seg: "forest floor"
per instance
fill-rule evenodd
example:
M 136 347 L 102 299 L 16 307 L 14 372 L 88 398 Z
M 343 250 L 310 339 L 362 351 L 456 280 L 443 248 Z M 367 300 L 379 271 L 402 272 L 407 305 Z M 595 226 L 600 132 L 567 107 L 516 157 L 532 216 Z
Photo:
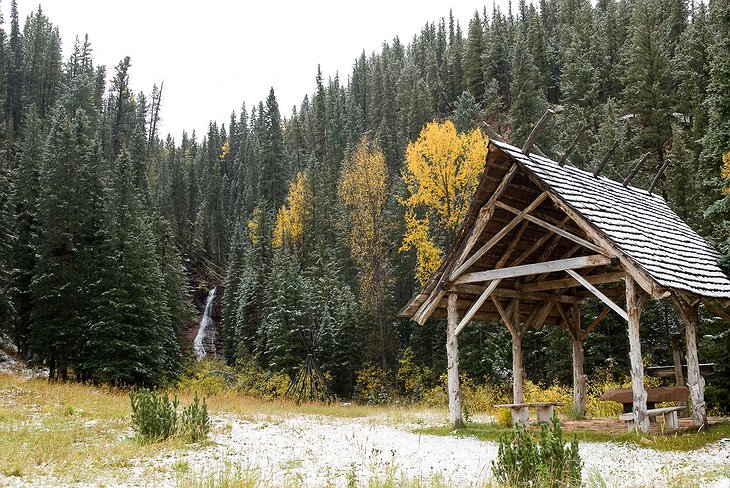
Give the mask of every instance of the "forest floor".
M 287 402 L 266 402 L 228 393 L 208 398 L 212 426 L 208 442 L 189 446 L 178 440 L 146 445 L 136 441 L 130 423 L 129 399 L 124 392 L 94 388 L 77 384 L 53 384 L 41 379 L 0 372 L 0 486 L 18 487 L 55 486 L 172 486 L 176 487 L 261 486 L 396 486 L 419 487 L 496 486 L 491 479 L 491 461 L 497 457 L 497 443 L 465 432 L 441 432 L 441 436 L 423 433 L 432 429 L 443 429 L 446 412 L 437 410 L 349 405 L 311 405 L 298 407 Z M 730 488 L 730 429 L 726 420 L 719 436 L 709 438 L 705 446 L 688 450 L 654 449 L 651 444 L 660 436 L 597 442 L 581 440 L 584 486 L 611 487 L 710 486 L 714 488 Z M 470 425 L 487 426 L 491 418 L 475 415 Z M 187 395 L 180 395 L 183 406 L 190 401 Z

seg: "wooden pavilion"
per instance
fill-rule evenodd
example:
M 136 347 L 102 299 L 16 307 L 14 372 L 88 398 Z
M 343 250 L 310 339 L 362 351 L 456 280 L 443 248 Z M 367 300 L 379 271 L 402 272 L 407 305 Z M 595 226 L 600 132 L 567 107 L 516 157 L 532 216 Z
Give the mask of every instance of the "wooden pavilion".
M 523 403 L 522 337 L 529 328 L 538 329 L 547 324 L 563 327 L 572 339 L 574 408 L 584 415 L 586 401 L 583 341 L 611 311 L 617 313 L 628 323 L 634 416 L 637 428 L 647 432 L 649 425 L 639 331 L 640 316 L 645 298 L 670 299 L 685 324 L 687 379 L 695 426 L 707 423 L 703 378 L 700 374 L 697 350 L 698 304 L 703 301 L 714 307 L 708 299 L 730 300 L 730 280 L 717 264 L 721 255 L 681 220 L 659 195 L 599 176 L 600 170 L 590 173 L 491 139 L 484 171 L 458 237 L 439 269 L 399 313 L 423 325 L 429 317 L 447 319 L 448 380 L 450 419 L 455 428 L 461 424 L 458 367 L 458 335 L 473 320 L 504 323 L 512 336 L 514 403 Z M 605 309 L 585 328 L 580 322 L 580 306 L 593 296 L 605 303 Z M 625 296 L 625 308 L 617 303 Z

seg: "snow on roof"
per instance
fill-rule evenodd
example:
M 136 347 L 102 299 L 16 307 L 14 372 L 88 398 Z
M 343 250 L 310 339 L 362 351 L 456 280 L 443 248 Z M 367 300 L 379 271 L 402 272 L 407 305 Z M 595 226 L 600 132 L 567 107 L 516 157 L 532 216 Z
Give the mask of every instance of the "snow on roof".
M 730 298 L 730 280 L 717 263 L 722 256 L 678 216 L 660 196 L 652 194 L 643 189 L 627 186 L 602 176 L 595 177 L 590 173 L 569 165 L 559 166 L 557 162 L 532 154 L 526 156 L 516 147 L 492 139 L 491 143 L 515 159 L 566 203 L 578 212 L 609 239 L 618 248 L 642 268 L 663 288 L 682 290 L 706 297 Z

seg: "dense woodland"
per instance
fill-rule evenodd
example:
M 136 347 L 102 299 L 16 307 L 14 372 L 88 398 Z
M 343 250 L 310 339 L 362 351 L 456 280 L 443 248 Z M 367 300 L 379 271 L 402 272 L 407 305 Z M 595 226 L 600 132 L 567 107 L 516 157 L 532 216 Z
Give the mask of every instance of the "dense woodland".
M 396 38 L 354 59 L 351 73 L 325 74 L 313 67 L 313 92 L 284 114 L 272 88 L 265 101 L 233 111 L 229 120 L 210 123 L 207 134 L 160 135 L 165 102 L 163 85 L 137 93 L 127 80 L 134 61 L 124 57 L 114 69 L 94 65 L 92 41 L 78 38 L 67 59 L 62 56 L 60 31 L 39 8 L 22 22 L 14 0 L 0 34 L 0 325 L 26 359 L 49 366 L 51 377 L 117 384 L 158 384 L 179 375 L 187 352 L 181 338 L 192 314 L 187 271 L 208 269 L 207 285 L 225 285 L 222 327 L 226 362 L 293 375 L 311 351 L 338 396 L 363 398 L 363 377 L 382 386 L 371 401 L 384 401 L 400 392 L 415 399 L 445 373 L 445 324 L 433 319 L 423 328 L 396 315 L 448 249 L 479 173 L 486 137 L 496 134 L 520 145 L 546 108 L 561 105 L 564 110 L 538 141 L 541 150 L 558 158 L 583 128 L 570 162 L 590 169 L 614 148 L 604 174 L 622 178 L 643 154 L 651 153 L 634 184 L 645 188 L 665 161 L 670 161 L 658 189 L 678 214 L 727 256 L 730 249 L 730 196 L 723 189 L 730 174 L 730 8 L 727 0 L 688 4 L 685 0 L 552 0 L 541 0 L 537 6 L 521 2 L 505 12 L 486 8 L 462 26 L 449 15 L 428 24 L 407 43 Z M 461 367 L 474 381 L 508 385 L 510 369 L 509 335 L 501 325 L 473 323 L 461 335 Z M 526 372 L 534 382 L 571 384 L 570 343 L 563 329 L 548 327 L 529 333 L 524 343 Z M 716 362 L 716 373 L 708 379 L 708 398 L 715 406 L 730 406 L 729 325 L 708 313 L 701 326 L 700 360 Z M 586 342 L 586 374 L 624 375 L 628 364 L 626 325 L 612 316 Z M 651 302 L 642 318 L 642 347 L 648 364 L 671 364 L 670 333 L 682 331 L 670 305 Z M 447 193 L 428 185 L 428 148 L 454 153 Z M 223 284 L 212 270 L 226 270 Z M 599 307 L 584 309 L 588 321 Z M 406 369 L 415 381 L 402 382 Z

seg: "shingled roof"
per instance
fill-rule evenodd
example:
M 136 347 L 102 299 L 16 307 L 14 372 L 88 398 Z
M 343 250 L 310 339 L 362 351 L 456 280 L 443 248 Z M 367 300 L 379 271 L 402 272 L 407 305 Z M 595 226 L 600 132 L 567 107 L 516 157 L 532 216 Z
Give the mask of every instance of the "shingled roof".
M 584 270 L 584 274 L 594 275 L 624 270 L 635 278 L 647 292 L 659 299 L 673 291 L 702 297 L 730 299 L 730 280 L 718 265 L 720 254 L 676 215 L 662 198 L 643 189 L 627 186 L 612 180 L 532 154 L 528 156 L 509 144 L 491 140 L 483 174 L 458 237 L 438 270 L 401 311 L 401 315 L 423 322 L 428 316 L 445 317 L 445 291 L 459 289 L 459 295 L 480 295 L 478 287 L 468 285 L 479 280 L 456 279 L 455 269 L 462 265 L 462 275 L 507 266 L 505 253 L 513 253 L 512 266 L 575 257 L 588 257 L 597 253 L 615 259 L 611 265 L 600 263 Z M 537 312 L 536 308 L 547 299 L 567 304 L 593 295 L 570 290 L 555 290 L 553 296 L 540 295 L 540 290 L 553 291 L 534 282 L 562 279 L 566 276 L 558 271 L 526 278 L 505 278 L 496 286 L 495 295 L 510 299 L 516 290 L 533 292 L 520 309 L 527 321 Z M 495 193 L 513 165 L 518 169 L 498 199 L 496 209 L 477 237 L 476 247 L 499 237 L 500 243 L 463 269 L 464 253 L 471 249 L 466 243 L 473 235 L 475 224 Z M 499 305 L 488 301 L 478 310 L 482 320 L 488 320 L 500 311 Z M 578 240 L 551 235 L 555 242 L 546 240 L 549 225 L 562 229 Z M 530 213 L 528 219 L 500 234 L 520 210 Z M 560 324 L 563 312 L 554 306 L 545 323 Z M 596 245 L 588 248 L 574 245 L 581 239 Z M 465 310 L 473 302 L 466 300 L 458 307 Z M 547 200 L 536 201 L 542 194 L 548 194 Z
M 700 296 L 716 298 L 730 298 L 730 280 L 718 265 L 721 255 L 678 216 L 661 196 L 650 193 L 643 189 L 627 186 L 602 176 L 595 177 L 590 173 L 569 165 L 560 166 L 555 161 L 532 154 L 526 156 L 517 148 L 507 144 L 494 141 L 493 145 L 507 153 L 521 163 L 532 174 L 600 231 L 619 249 L 634 261 L 662 288 L 683 290 Z

